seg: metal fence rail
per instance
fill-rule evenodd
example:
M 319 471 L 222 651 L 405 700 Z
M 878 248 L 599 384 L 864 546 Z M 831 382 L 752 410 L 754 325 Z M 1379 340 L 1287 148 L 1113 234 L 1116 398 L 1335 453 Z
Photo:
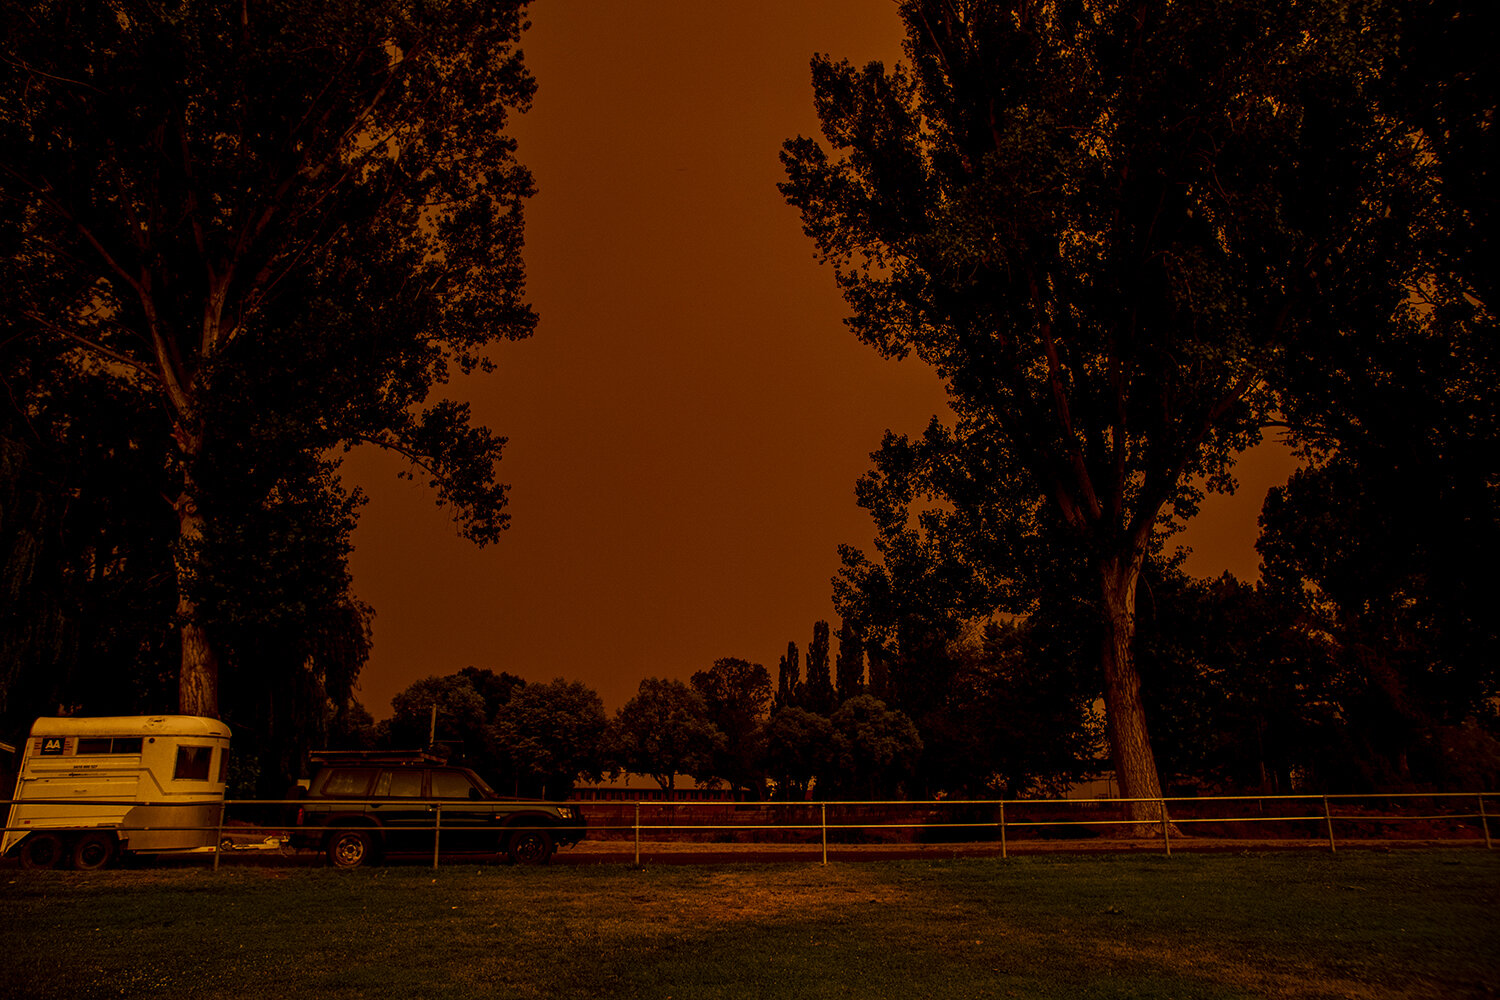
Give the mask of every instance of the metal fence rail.
M 691 845 L 707 851 L 728 844 L 818 850 L 825 865 L 831 850 L 923 844 L 996 844 L 1003 859 L 1019 846 L 1044 840 L 1130 838 L 1133 844 L 1159 842 L 1163 852 L 1212 841 L 1305 846 L 1316 840 L 1336 852 L 1341 838 L 1347 844 L 1398 840 L 1392 831 L 1417 829 L 1419 840 L 1494 846 L 1491 824 L 1500 792 L 1240 795 L 1135 799 L 1080 799 L 900 800 L 769 802 L 625 800 L 569 802 L 588 822 L 588 842 L 630 841 L 637 866 L 645 843 Z M 124 834 L 165 831 L 202 833 L 206 845 L 193 852 L 212 856 L 216 870 L 222 857 L 243 853 L 231 847 L 242 837 L 284 846 L 295 825 L 287 819 L 305 800 L 225 800 L 216 826 L 96 826 L 88 828 Z M 444 832 L 443 803 L 434 800 L 432 823 L 403 826 L 405 833 L 432 833 L 432 865 L 439 866 Z M 25 805 L 99 806 L 99 799 L 27 799 Z M 316 836 L 368 826 L 317 826 Z M 338 800 L 348 805 L 389 804 L 389 800 Z M 507 826 L 506 834 L 549 826 Z M 6 832 L 33 831 L 34 827 L 5 827 Z M 110 803 L 118 807 L 169 803 Z M 267 812 L 282 815 L 268 822 Z
M 1252 839 L 1265 843 L 1301 843 L 1313 838 L 1295 835 L 1285 827 L 1316 827 L 1316 839 L 1325 840 L 1330 851 L 1338 850 L 1336 825 L 1344 827 L 1344 841 L 1391 840 L 1389 832 L 1369 828 L 1404 823 L 1428 823 L 1423 840 L 1484 842 L 1485 848 L 1494 849 L 1490 825 L 1494 810 L 1485 804 L 1494 792 L 1313 795 L 1250 795 L 1091 800 L 1033 799 L 724 803 L 653 801 L 585 805 L 592 839 L 633 839 L 635 862 L 639 863 L 643 834 L 675 842 L 703 842 L 707 835 L 732 836 L 739 843 L 758 843 L 754 835 L 763 831 L 807 834 L 806 846 L 817 846 L 826 864 L 832 836 L 834 848 L 859 844 L 859 834 L 880 843 L 879 833 L 941 834 L 946 842 L 963 833 L 983 841 L 997 841 L 1002 858 L 1018 843 L 1065 830 L 1071 838 L 1113 832 L 1138 842 L 1142 834 L 1159 841 L 1165 854 L 1199 840 L 1199 834 L 1185 834 L 1181 828 L 1193 826 L 1219 840 Z M 732 811 L 785 816 L 775 822 L 706 822 L 703 813 Z M 1246 838 L 1208 827 L 1275 824 L 1283 828 Z M 1359 803 L 1409 802 L 1426 808 L 1370 810 Z M 1129 815 L 1131 804 L 1144 805 L 1152 820 Z M 613 811 L 615 822 L 596 823 L 593 817 Z M 988 809 L 992 819 L 958 818 Z M 900 817 L 901 813 L 927 814 L 918 819 Z M 871 815 L 847 817 L 850 811 Z

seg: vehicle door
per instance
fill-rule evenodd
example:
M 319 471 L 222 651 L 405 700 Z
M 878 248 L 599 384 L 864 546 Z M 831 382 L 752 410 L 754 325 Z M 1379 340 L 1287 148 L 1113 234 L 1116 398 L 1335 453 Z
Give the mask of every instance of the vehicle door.
M 431 852 L 433 843 L 434 812 L 424 793 L 424 771 L 420 768 L 383 768 L 371 796 L 371 813 L 385 829 L 386 849 L 392 852 Z
M 443 852 L 478 852 L 493 853 L 498 850 L 499 836 L 495 806 L 464 770 L 452 768 L 429 770 L 430 791 L 433 802 L 441 806 L 441 848 Z
M 341 767 L 329 769 L 321 773 L 313 794 L 318 803 L 313 815 L 321 814 L 325 823 L 335 829 L 362 824 L 362 817 L 368 812 L 367 799 L 377 772 L 372 767 Z

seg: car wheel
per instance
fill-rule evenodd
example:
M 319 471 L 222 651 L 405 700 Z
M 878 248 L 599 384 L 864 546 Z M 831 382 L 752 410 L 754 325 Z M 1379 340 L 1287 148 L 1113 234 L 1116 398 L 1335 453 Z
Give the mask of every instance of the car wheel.
M 512 864 L 541 865 L 549 863 L 553 850 L 553 840 L 545 830 L 523 830 L 511 836 L 506 849 L 506 855 Z
M 75 843 L 71 855 L 71 864 L 74 869 L 82 871 L 91 871 L 105 868 L 113 860 L 116 849 L 116 841 L 113 836 L 98 832 L 83 834 Z
M 61 837 L 53 833 L 32 833 L 21 846 L 20 861 L 23 868 L 32 869 L 51 869 L 58 865 L 64 855 L 64 845 Z
M 372 835 L 364 831 L 350 830 L 336 833 L 329 840 L 326 851 L 328 859 L 334 866 L 342 868 L 353 868 L 374 862 L 376 858 L 375 844 Z

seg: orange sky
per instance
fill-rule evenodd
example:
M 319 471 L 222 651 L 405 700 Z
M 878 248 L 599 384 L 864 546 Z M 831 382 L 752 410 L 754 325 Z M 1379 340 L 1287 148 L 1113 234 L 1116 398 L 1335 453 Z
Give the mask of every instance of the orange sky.
M 556 677 L 585 681 L 615 710 L 647 675 L 684 678 L 725 655 L 751 659 L 773 671 L 789 639 L 805 648 L 815 619 L 835 620 L 829 594 L 840 541 L 869 546 L 869 520 L 853 501 L 853 486 L 885 429 L 916 434 L 942 405 L 941 386 L 925 366 L 884 362 L 841 325 L 845 305 L 777 190 L 780 142 L 796 134 L 817 135 L 807 63 L 814 52 L 891 63 L 899 57 L 901 35 L 894 4 L 878 0 L 536 0 L 523 47 L 540 88 L 533 108 L 513 129 L 539 189 L 527 215 L 528 296 L 542 321 L 532 340 L 495 348 L 499 372 L 454 383 L 448 393 L 472 402 L 477 420 L 511 439 L 499 474 L 511 487 L 511 530 L 484 550 L 462 540 L 424 486 L 394 480 L 399 461 L 363 450 L 346 460 L 346 478 L 369 492 L 351 561 L 356 594 L 376 609 L 373 652 L 358 697 L 377 718 L 388 716 L 390 697 L 416 679 L 476 665 L 544 682 Z M 1271 445 L 1242 465 L 1242 490 L 1233 498 L 1211 498 L 1187 539 L 1196 575 L 1255 575 L 1254 522 L 1266 487 L 1286 475 L 1285 452 Z

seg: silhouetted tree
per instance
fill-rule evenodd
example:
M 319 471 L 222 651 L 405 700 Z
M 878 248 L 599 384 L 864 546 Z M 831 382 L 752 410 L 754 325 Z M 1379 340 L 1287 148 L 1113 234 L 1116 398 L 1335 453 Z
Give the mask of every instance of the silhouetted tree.
M 523 787 L 540 786 L 538 790 L 547 797 L 559 801 L 567 798 L 578 780 L 600 781 L 609 765 L 606 749 L 608 722 L 600 696 L 584 684 L 557 679 L 547 684 L 527 684 L 516 689 L 512 697 L 499 707 L 489 734 L 497 756 L 508 757 Z
M 774 709 L 762 731 L 760 747 L 762 769 L 775 782 L 774 797 L 779 800 L 798 801 L 806 799 L 813 781 L 829 774 L 834 750 L 834 729 L 829 719 L 797 706 L 786 706 Z
M 136 394 L 110 391 L 109 381 L 83 373 L 63 373 L 44 394 L 35 370 L 52 366 L 56 359 L 34 351 L 23 359 L 0 326 L 0 375 L 5 391 L 0 393 L 0 723 L 3 740 L 17 746 L 35 717 L 65 711 L 99 715 L 159 712 L 175 706 L 175 682 L 166 676 L 172 607 L 170 543 L 176 532 L 169 511 L 161 509 L 155 476 L 156 463 L 165 450 L 165 433 L 151 407 Z M 98 421 L 79 421 L 67 411 L 90 406 Z M 62 406 L 41 405 L 49 395 Z
M 335 521 L 353 509 L 326 457 L 332 448 L 370 441 L 408 456 L 459 514 L 467 535 L 482 544 L 504 528 L 504 491 L 493 476 L 502 441 L 470 423 L 466 405 L 427 400 L 449 371 L 486 367 L 484 348 L 498 338 L 529 335 L 535 319 L 521 302 L 521 202 L 532 187 L 503 131 L 510 111 L 526 105 L 533 88 L 516 48 L 522 3 L 509 0 L 433 6 L 388 2 L 325 4 L 291 0 L 246 4 L 222 0 L 165 7 L 135 0 L 107 4 L 11 0 L 0 24 L 0 204 L 9 252 L 0 257 L 0 275 L 14 337 L 67 349 L 66 367 L 91 372 L 154 401 L 169 433 L 156 478 L 175 518 L 174 619 L 180 638 L 179 705 L 183 712 L 217 715 L 220 648 L 198 587 L 209 549 L 246 526 L 222 523 L 233 512 L 277 502 L 289 492 Z M 262 435 L 306 460 L 287 477 L 260 461 Z M 209 481 L 227 470 L 256 490 L 248 496 L 214 491 Z
M 1140 603 L 1140 659 L 1153 733 L 1161 733 L 1163 777 L 1195 780 L 1225 789 L 1276 792 L 1327 789 L 1319 777 L 1331 741 L 1336 742 L 1340 709 L 1333 684 L 1335 673 L 1327 644 L 1308 630 L 1295 612 L 1273 600 L 1265 586 L 1249 586 L 1226 574 L 1215 580 L 1191 580 L 1175 566 L 1154 566 Z
M 787 652 L 779 661 L 777 689 L 773 705 L 778 708 L 800 704 L 803 692 L 800 667 L 800 654 L 795 642 L 789 642 Z
M 1058 793 L 1074 782 L 1099 770 L 1103 742 L 1102 723 L 1093 710 L 1098 685 L 1078 682 L 1080 673 L 1091 681 L 1091 675 L 1050 661 L 1055 654 L 1042 638 L 1048 627 L 1041 616 L 1009 623 L 990 622 L 978 638 L 961 640 L 950 653 L 956 665 L 941 702 L 918 722 L 923 748 L 912 782 L 923 794 L 986 798 Z
M 922 751 L 923 744 L 916 726 L 907 715 L 866 694 L 845 701 L 832 716 L 834 769 L 829 772 L 832 788 L 819 797 L 827 798 L 830 794 L 875 799 L 899 794 L 904 780 L 911 774 Z
M 63 710 L 95 715 L 159 713 L 177 708 L 180 650 L 173 637 L 175 516 L 161 501 L 161 471 L 171 451 L 168 421 L 150 396 L 104 373 L 79 369 L 64 347 L 17 336 L 0 339 L 0 380 L 6 388 L 0 408 L 0 580 L 0 726 L 17 738 L 35 716 Z M 229 463 L 222 457 L 203 463 L 200 502 L 222 529 L 209 533 L 200 551 L 194 586 L 220 649 L 222 689 L 232 697 L 225 717 L 236 728 L 236 793 L 279 796 L 299 773 L 307 750 L 324 746 L 351 704 L 354 683 L 369 651 L 368 610 L 352 598 L 346 561 L 352 517 L 348 510 L 317 501 L 325 466 L 274 434 L 257 434 Z M 277 487 L 264 497 L 256 493 L 257 470 L 272 470 Z
M 678 773 L 706 778 L 711 776 L 715 754 L 724 749 L 724 737 L 713 724 L 703 699 L 698 693 L 680 681 L 655 678 L 642 680 L 637 693 L 618 712 L 611 727 L 610 745 L 612 757 L 627 771 L 651 776 L 665 792 L 673 792 Z
M 871 668 L 870 693 L 921 721 L 944 701 L 957 663 L 949 652 L 971 623 L 999 611 L 1016 615 L 1029 610 L 1035 597 L 1036 569 L 1056 555 L 1038 559 L 1034 505 L 1016 498 L 1005 477 L 977 467 L 976 455 L 966 455 L 959 440 L 935 422 L 919 442 L 888 434 L 880 450 L 871 455 L 874 468 L 857 483 L 856 498 L 875 523 L 876 561 L 850 546 L 841 546 L 842 569 L 834 582 L 834 606 L 867 642 Z M 942 490 L 951 490 L 957 499 L 937 501 Z M 961 477 L 977 484 L 963 492 Z
M 704 700 L 710 718 L 724 738 L 723 747 L 716 752 L 712 768 L 713 775 L 725 780 L 733 790 L 753 791 L 757 799 L 763 794 L 764 777 L 757 764 L 759 729 L 767 715 L 772 697 L 769 674 L 762 665 L 735 658 L 720 658 L 709 671 L 696 671 L 691 678 L 692 686 Z
M 1295 618 L 1310 645 L 1319 649 L 1329 669 L 1319 693 L 1338 707 L 1334 733 L 1311 769 L 1330 788 L 1482 786 L 1500 776 L 1500 718 L 1495 701 L 1500 692 L 1500 632 L 1490 611 L 1499 596 L 1488 561 L 1500 553 L 1496 506 L 1465 503 L 1459 484 L 1478 469 L 1447 468 L 1449 452 L 1432 452 L 1416 469 L 1402 460 L 1386 466 L 1377 460 L 1384 446 L 1354 447 L 1320 466 L 1299 472 L 1266 499 L 1260 543 L 1267 590 L 1281 612 Z M 1474 454 L 1477 463 L 1496 469 L 1494 458 Z
M 383 749 L 410 750 L 428 748 L 435 706 L 437 710 L 435 741 L 451 755 L 451 759 L 477 770 L 498 790 L 514 788 L 519 777 L 514 760 L 506 747 L 496 743 L 494 723 L 508 703 L 528 687 L 525 681 L 513 674 L 469 667 L 451 675 L 427 677 L 400 691 L 391 701 L 393 715 L 376 726 L 376 740 Z
M 1492 567 L 1500 556 L 1500 516 L 1494 488 L 1500 477 L 1500 332 L 1496 326 L 1495 226 L 1497 73 L 1488 43 L 1498 25 L 1495 7 L 1458 0 L 1411 0 L 1377 7 L 1393 20 L 1387 39 L 1374 32 L 1363 48 L 1381 61 L 1367 83 L 1369 97 L 1403 140 L 1325 210 L 1339 212 L 1351 201 L 1380 211 L 1378 237 L 1334 242 L 1318 263 L 1318 281 L 1328 292 L 1326 315 L 1277 374 L 1284 416 L 1309 465 L 1269 499 L 1263 515 L 1262 553 L 1275 601 L 1301 615 L 1309 634 L 1329 637 L 1346 742 L 1323 769 L 1345 784 L 1422 784 L 1455 780 L 1453 767 L 1496 753 L 1474 745 L 1479 733 L 1499 734 L 1494 700 L 1500 692 L 1500 633 L 1492 610 L 1500 593 Z
M 889 678 L 889 669 L 884 655 L 877 647 L 867 647 L 866 651 L 868 663 L 868 682 L 867 693 L 882 699 L 889 696 L 890 687 Z
M 1126 798 L 1155 798 L 1161 791 L 1134 654 L 1136 587 L 1158 529 L 1196 511 L 1195 475 L 1222 486 L 1232 454 L 1255 440 L 1271 406 L 1267 379 L 1318 309 L 1317 265 L 1333 246 L 1364 244 L 1385 209 L 1362 183 L 1372 162 L 1398 172 L 1402 129 L 1379 118 L 1359 89 L 1381 35 L 1343 5 L 1274 6 L 1255 0 L 1200 7 L 1100 2 L 1052 5 L 945 0 L 904 0 L 911 70 L 813 60 L 814 101 L 833 155 L 809 138 L 786 143 L 784 188 L 854 309 L 849 324 L 862 339 L 891 357 L 915 352 L 942 375 L 963 439 L 1046 509 L 1091 580 L 1113 763 Z
M 838 636 L 838 651 L 836 659 L 835 674 L 836 700 L 840 702 L 863 693 L 865 689 L 865 652 L 863 643 L 850 621 L 842 621 Z
M 501 709 L 511 701 L 514 694 L 528 685 L 523 678 L 506 672 L 496 673 L 490 669 L 468 666 L 458 671 L 458 676 L 465 678 L 480 696 L 484 704 L 484 714 L 487 719 L 493 720 Z
M 828 622 L 820 620 L 814 624 L 812 640 L 808 648 L 805 705 L 809 710 L 823 714 L 831 713 L 836 706 L 836 696 L 830 672 L 830 630 Z
M 413 683 L 391 698 L 392 715 L 384 728 L 383 741 L 387 748 L 403 750 L 424 749 L 435 743 L 445 744 L 458 751 L 462 760 L 483 761 L 488 745 L 486 729 L 488 722 L 484 700 L 467 677 L 453 674 L 444 676 L 431 676 Z M 434 731 L 433 709 L 436 709 L 436 727 Z
M 377 750 L 379 735 L 378 727 L 371 713 L 357 700 L 353 700 L 341 710 L 335 712 L 329 728 L 325 749 L 346 750 Z

